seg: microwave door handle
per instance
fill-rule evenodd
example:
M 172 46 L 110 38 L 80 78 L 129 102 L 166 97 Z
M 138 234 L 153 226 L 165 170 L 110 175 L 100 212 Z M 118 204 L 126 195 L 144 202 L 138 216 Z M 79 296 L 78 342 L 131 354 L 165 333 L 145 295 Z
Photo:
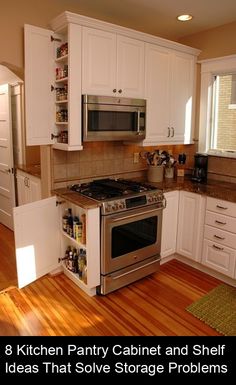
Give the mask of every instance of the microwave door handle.
M 140 110 L 138 110 L 137 113 L 137 126 L 136 135 L 140 135 L 141 134 L 140 129 Z
M 89 136 L 88 135 L 88 108 L 87 104 L 84 104 L 83 115 L 83 124 L 85 137 Z

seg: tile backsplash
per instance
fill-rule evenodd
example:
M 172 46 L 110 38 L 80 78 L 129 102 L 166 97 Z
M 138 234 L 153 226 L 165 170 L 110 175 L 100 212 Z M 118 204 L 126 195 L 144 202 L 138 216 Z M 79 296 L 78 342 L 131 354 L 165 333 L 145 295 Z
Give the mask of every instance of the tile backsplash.
M 194 154 L 196 150 L 195 145 L 176 145 L 145 147 L 134 145 L 125 145 L 121 142 L 97 142 L 89 143 L 84 143 L 84 150 L 68 152 L 57 150 L 52 150 L 52 180 L 53 188 L 64 187 L 69 184 L 75 183 L 88 180 L 95 178 L 112 176 L 117 177 L 134 177 L 141 176 L 147 168 L 146 162 L 140 158 L 138 163 L 134 163 L 134 153 L 139 153 L 142 151 L 152 151 L 155 149 L 166 150 L 173 154 L 176 160 L 178 159 L 178 154 L 183 152 L 187 155 L 186 165 L 186 169 L 193 169 Z

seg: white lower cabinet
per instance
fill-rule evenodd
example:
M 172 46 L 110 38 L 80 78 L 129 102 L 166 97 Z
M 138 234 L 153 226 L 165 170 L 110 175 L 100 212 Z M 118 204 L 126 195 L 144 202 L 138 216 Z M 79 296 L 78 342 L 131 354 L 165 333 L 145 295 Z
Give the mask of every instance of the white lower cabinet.
M 37 177 L 31 175 L 27 173 L 20 170 L 17 170 L 17 194 L 18 206 L 37 201 L 41 199 L 41 179 Z
M 18 287 L 21 288 L 50 272 L 59 268 L 63 268 L 65 274 L 70 278 L 88 294 L 91 295 L 96 295 L 96 288 L 100 283 L 100 215 L 98 207 L 88 209 L 84 209 L 60 198 L 52 197 L 43 200 L 14 208 L 14 224 L 18 283 Z M 80 217 L 85 214 L 86 245 L 74 239 L 63 230 L 63 217 L 66 208 L 71 208 L 73 216 Z M 69 270 L 65 263 L 65 253 L 68 246 L 79 253 L 80 248 L 86 253 L 86 283 L 82 280 L 80 275 Z
M 202 248 L 203 234 L 205 213 L 206 197 L 199 194 L 184 191 L 180 191 L 179 204 L 178 226 L 177 241 L 177 253 L 191 259 L 195 261 L 200 261 L 201 259 Z
M 232 278 L 236 278 L 236 207 L 235 203 L 217 199 L 208 197 L 207 199 L 205 220 L 204 235 L 204 245 L 202 259 L 203 264 L 219 272 Z
M 205 238 L 204 242 L 202 258 L 202 263 L 208 267 L 230 277 L 234 278 L 235 272 L 236 250 L 228 247 L 222 247 L 221 245 L 206 239 Z
M 165 193 L 166 203 L 166 207 L 163 211 L 162 229 L 161 248 L 161 257 L 162 259 L 175 253 L 176 252 L 177 230 L 178 215 L 179 197 L 179 191 L 173 191 Z

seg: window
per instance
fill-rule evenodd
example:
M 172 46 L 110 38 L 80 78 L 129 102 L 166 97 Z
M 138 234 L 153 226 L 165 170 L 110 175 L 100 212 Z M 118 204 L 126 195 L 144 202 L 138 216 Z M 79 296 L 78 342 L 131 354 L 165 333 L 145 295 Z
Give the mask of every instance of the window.
M 236 55 L 229 56 L 217 59 L 213 59 L 206 61 L 202 61 L 201 76 L 201 90 L 200 113 L 199 142 L 199 151 L 207 152 L 214 155 L 236 157 Z
M 226 73 L 228 74 L 216 75 L 213 78 L 213 83 L 212 112 L 210 132 L 210 150 L 223 150 L 230 151 L 232 150 L 236 151 L 236 119 L 235 82 L 236 74 Z

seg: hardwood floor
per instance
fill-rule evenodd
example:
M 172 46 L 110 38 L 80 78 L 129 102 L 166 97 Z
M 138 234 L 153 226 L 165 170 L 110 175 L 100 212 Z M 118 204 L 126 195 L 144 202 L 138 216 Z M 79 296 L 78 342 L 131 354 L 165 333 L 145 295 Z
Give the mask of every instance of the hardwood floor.
M 113 335 L 132 336 L 152 335 L 161 336 L 169 335 L 173 336 L 212 335 L 219 335 L 216 331 L 198 320 L 185 310 L 188 305 L 202 296 L 220 283 L 220 281 L 196 270 L 176 260 L 171 261 L 161 266 L 161 271 L 106 296 L 99 296 L 91 297 L 87 295 L 63 274 L 54 277 L 45 276 L 28 286 L 20 290 L 16 287 L 16 274 L 14 244 L 14 233 L 0 224 L 0 255 L 1 259 L 0 278 L 0 289 L 7 289 L 0 294 L 0 335 L 33 335 L 37 336 L 50 335 L 82 335 L 86 336 L 105 335 L 109 336 Z
M 20 290 L 16 288 L 7 291 L 0 294 L 0 335 L 33 335 L 42 336 L 47 335 L 107 336 L 117 335 L 128 336 L 194 336 L 219 335 L 217 332 L 185 311 L 185 307 L 202 296 L 218 284 L 218 280 L 189 267 L 176 260 L 172 260 L 161 267 L 161 271 L 106 296 L 89 297 L 63 274 L 54 277 L 46 276 Z
M 14 233 L 6 227 L 0 223 L 0 281 L 0 291 L 7 288 L 11 286 L 16 286 L 17 282 L 16 270 L 15 255 L 14 237 Z

